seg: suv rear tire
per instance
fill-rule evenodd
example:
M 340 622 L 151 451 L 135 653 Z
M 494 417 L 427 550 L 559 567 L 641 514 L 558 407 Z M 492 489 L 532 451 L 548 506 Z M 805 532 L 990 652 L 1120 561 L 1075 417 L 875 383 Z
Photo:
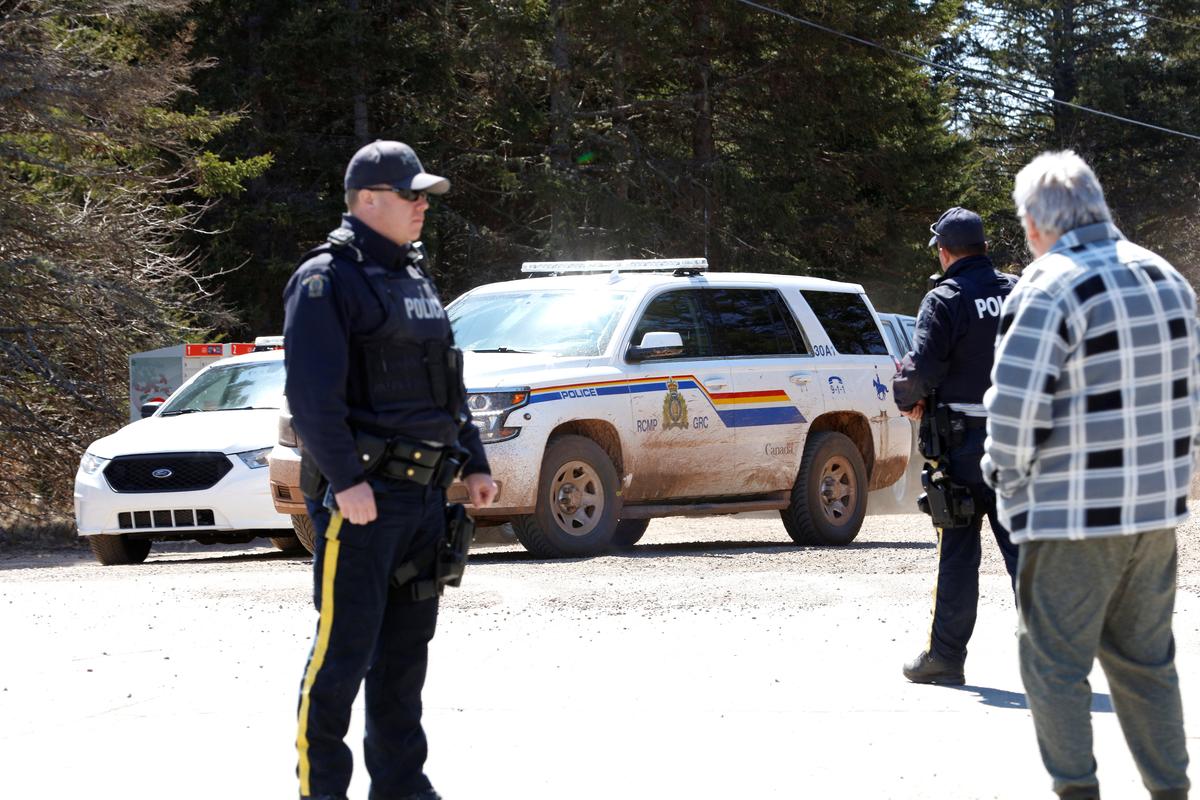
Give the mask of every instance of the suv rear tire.
M 618 480 L 616 470 L 607 453 L 591 439 L 576 435 L 564 435 L 551 440 L 544 455 L 539 476 L 537 499 L 534 513 L 513 518 L 512 525 L 517 538 L 530 553 L 541 558 L 577 557 L 602 553 L 610 548 L 619 519 Z
M 612 541 L 613 548 L 629 548 L 635 545 L 644 535 L 649 525 L 650 519 L 623 519 L 617 524 Z
M 290 515 L 296 538 L 306 551 L 307 550 L 312 555 L 315 551 L 315 530 L 312 522 L 307 513 Z
M 115 535 L 95 535 L 87 537 L 89 546 L 93 554 L 99 563 L 106 566 L 117 565 L 137 564 L 145 561 L 151 548 L 151 542 L 147 539 L 133 539 L 127 535 L 117 534 Z
M 798 475 L 791 493 L 789 506 L 779 512 L 787 532 L 797 544 L 845 546 L 856 537 L 862 525 L 867 503 L 867 483 L 865 466 L 861 455 L 849 438 L 835 431 L 822 431 L 808 435 Z

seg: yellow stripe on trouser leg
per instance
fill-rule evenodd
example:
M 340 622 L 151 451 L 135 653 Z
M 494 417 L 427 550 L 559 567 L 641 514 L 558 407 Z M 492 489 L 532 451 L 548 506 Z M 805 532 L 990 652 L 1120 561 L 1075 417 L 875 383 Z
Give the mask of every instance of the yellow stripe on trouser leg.
M 933 627 L 936 616 L 937 600 L 938 581 L 940 577 L 940 569 L 941 553 L 943 537 L 943 529 L 939 527 L 934 527 L 937 534 L 937 546 L 936 550 L 938 570 L 935 574 L 935 580 L 932 592 L 932 604 L 930 621 L 929 634 L 926 651 L 932 654 L 933 634 Z
M 326 541 L 323 562 L 321 608 L 319 613 L 317 637 L 304 679 L 301 697 L 297 743 L 299 763 L 300 794 L 305 797 L 311 794 L 309 785 L 310 769 L 307 732 L 310 701 L 310 691 L 322 666 L 328 647 L 334 617 L 334 583 L 340 546 L 338 536 L 343 519 L 340 511 L 334 510 L 325 534 Z

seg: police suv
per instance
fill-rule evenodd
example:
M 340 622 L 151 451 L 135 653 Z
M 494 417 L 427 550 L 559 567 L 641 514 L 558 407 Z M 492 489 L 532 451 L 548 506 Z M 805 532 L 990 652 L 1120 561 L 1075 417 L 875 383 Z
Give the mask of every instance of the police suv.
M 870 490 L 891 485 L 904 474 L 911 449 L 911 424 L 898 414 L 889 392 L 895 365 L 870 302 L 859 285 L 797 276 L 707 273 L 704 259 L 530 263 L 522 271 L 542 277 L 484 285 L 463 295 L 448 307 L 458 346 L 464 350 L 470 406 L 502 493 L 494 506 L 471 512 L 481 521 L 510 521 L 521 544 L 544 557 L 586 555 L 637 542 L 651 518 L 777 509 L 790 536 L 801 544 L 846 544 L 858 535 Z

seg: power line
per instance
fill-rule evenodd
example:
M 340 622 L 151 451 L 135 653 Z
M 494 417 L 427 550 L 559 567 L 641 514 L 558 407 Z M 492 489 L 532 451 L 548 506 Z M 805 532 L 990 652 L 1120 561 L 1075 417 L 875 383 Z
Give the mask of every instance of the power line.
M 1179 20 L 1159 16 L 1133 7 L 1125 6 L 1118 6 L 1110 10 L 1118 11 L 1122 11 L 1176 26 L 1192 30 L 1200 31 L 1200 26 Z
M 1051 97 L 1037 95 L 982 74 L 968 74 L 979 72 L 936 63 L 928 59 L 883 45 L 751 0 L 734 0 L 744 5 L 853 42 L 881 50 L 895 56 L 909 60 L 932 69 L 953 74 L 961 77 L 980 81 L 1013 96 L 1057 105 L 1169 134 L 1200 141 L 1200 135 L 1172 129 Z

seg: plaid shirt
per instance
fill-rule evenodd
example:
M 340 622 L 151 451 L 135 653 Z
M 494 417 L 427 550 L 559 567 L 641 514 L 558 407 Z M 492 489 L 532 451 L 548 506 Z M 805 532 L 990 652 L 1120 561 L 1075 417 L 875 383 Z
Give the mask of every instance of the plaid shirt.
M 1003 307 L 991 387 L 985 395 L 989 436 L 981 466 L 986 481 L 998 491 L 998 514 L 1016 542 L 1124 535 L 1177 526 L 1187 518 L 1187 498 L 1200 417 L 1200 357 L 1195 293 L 1184 278 L 1160 256 L 1127 241 L 1113 225 L 1104 222 L 1075 229 L 1062 236 L 1049 252 L 1029 265 Z

